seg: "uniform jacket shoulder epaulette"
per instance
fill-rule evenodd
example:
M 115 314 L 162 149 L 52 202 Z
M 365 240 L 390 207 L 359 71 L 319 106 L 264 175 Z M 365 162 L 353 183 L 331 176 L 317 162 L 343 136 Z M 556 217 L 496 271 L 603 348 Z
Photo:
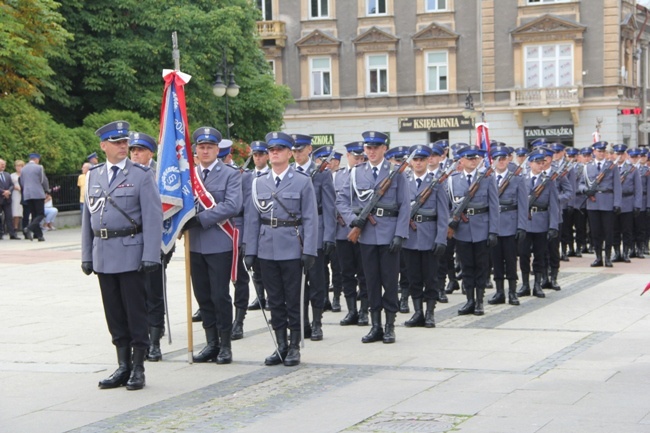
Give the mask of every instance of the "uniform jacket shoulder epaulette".
M 94 170 L 105 165 L 105 163 L 100 163 L 98 164 L 97 164 L 91 167 L 89 170 Z
M 146 172 L 150 170 L 150 167 L 142 165 L 143 164 L 137 163 L 133 163 L 134 166 L 139 168 Z

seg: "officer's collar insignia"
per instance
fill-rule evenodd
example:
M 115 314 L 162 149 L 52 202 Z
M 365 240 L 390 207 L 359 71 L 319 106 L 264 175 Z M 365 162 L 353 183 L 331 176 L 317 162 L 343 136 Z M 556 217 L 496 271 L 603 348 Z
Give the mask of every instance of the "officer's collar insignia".
M 288 177 L 291 178 L 293 177 L 293 173 L 288 173 Z
M 128 173 L 128 169 L 124 169 L 123 172 L 126 176 Z

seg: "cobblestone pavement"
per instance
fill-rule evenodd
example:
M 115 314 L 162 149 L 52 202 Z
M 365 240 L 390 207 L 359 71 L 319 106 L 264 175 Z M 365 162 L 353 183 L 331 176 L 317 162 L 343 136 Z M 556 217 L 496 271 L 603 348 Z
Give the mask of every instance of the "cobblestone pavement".
M 230 365 L 187 364 L 183 251 L 176 254 L 168 271 L 172 344 L 163 343 L 164 362 L 146 364 L 148 384 L 143 391 L 96 390 L 96 382 L 114 370 L 114 356 L 103 317 L 96 279 L 80 273 L 78 229 L 49 232 L 46 244 L 0 240 L 0 270 L 3 276 L 3 301 L 0 305 L 0 430 L 11 432 L 401 432 L 650 432 L 650 405 L 643 399 L 650 391 L 649 298 L 638 296 L 650 276 L 643 259 L 610 268 L 589 268 L 590 256 L 563 264 L 559 280 L 562 291 L 547 290 L 545 300 L 526 296 L 519 307 L 486 305 L 486 316 L 456 316 L 464 297 L 457 293 L 449 296 L 451 303 L 437 305 L 435 329 L 405 328 L 400 324 L 410 316 L 399 314 L 396 345 L 359 343 L 368 328 L 337 326 L 344 313 L 325 313 L 323 342 L 306 342 L 301 365 L 295 368 L 263 366 L 262 360 L 273 350 L 269 334 L 260 312 L 249 312 L 245 325 L 245 339 L 233 342 L 234 363 Z M 195 351 L 205 342 L 200 327 L 193 326 Z

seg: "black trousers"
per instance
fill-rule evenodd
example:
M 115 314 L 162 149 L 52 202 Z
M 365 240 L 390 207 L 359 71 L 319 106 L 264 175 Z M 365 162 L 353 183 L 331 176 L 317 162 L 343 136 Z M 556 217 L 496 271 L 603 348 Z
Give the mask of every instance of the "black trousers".
M 146 287 L 146 300 L 148 323 L 150 327 L 165 328 L 164 319 L 165 310 L 164 299 L 164 287 L 163 280 L 166 284 L 166 268 L 176 248 L 172 248 L 169 252 L 162 257 L 162 265 L 157 271 L 145 274 Z
M 357 285 L 359 288 L 361 299 L 367 299 L 367 289 L 365 276 L 361 258 L 360 248 L 360 244 L 351 242 L 346 240 L 337 240 L 337 254 L 341 270 L 343 292 L 345 297 L 356 297 Z
M 406 262 L 409 284 L 409 294 L 414 299 L 424 299 L 424 301 L 437 301 L 439 296 L 436 287 L 437 276 L 439 260 L 431 250 L 424 251 L 408 249 L 404 249 L 400 252 Z
M 648 225 L 649 221 L 645 209 L 642 208 L 640 214 L 633 218 L 633 234 L 635 243 L 643 243 L 647 238 Z
M 494 281 L 507 280 L 517 280 L 517 246 L 515 236 L 499 236 L 497 245 L 490 249 L 494 272 Z
M 634 224 L 634 219 L 633 212 L 625 212 L 614 216 L 613 239 L 613 244 L 616 248 L 620 248 L 622 242 L 624 248 L 632 248 L 634 240 L 633 232 Z
M 23 227 L 25 227 L 32 231 L 37 238 L 43 237 L 43 233 L 40 226 L 41 221 L 45 218 L 44 205 L 44 199 L 32 199 L 23 201 Z M 31 215 L 31 223 L 29 219 Z
M 547 261 L 547 266 L 554 270 L 559 269 L 560 265 L 560 236 L 554 238 L 547 241 L 547 254 L 548 252 Z M 561 233 L 563 228 L 564 222 L 560 224 L 559 231 Z
M 588 215 L 593 245 L 596 250 L 602 251 L 602 245 L 604 240 L 606 250 L 607 249 L 611 249 L 613 242 L 613 233 L 612 226 L 614 223 L 614 211 L 604 211 L 588 210 Z
M 147 319 L 145 284 L 145 273 L 132 271 L 123 273 L 113 274 L 97 273 L 98 277 L 108 329 L 112 337 L 113 344 L 117 347 L 129 347 L 145 349 L 150 346 Z
M 324 309 L 326 291 L 327 289 L 325 281 L 324 260 L 324 254 L 322 249 L 318 249 L 314 264 L 308 271 L 305 286 L 305 309 L 310 303 L 313 308 Z
M 396 313 L 399 308 L 399 303 L 397 291 L 400 265 L 400 254 L 396 253 L 389 253 L 389 245 L 374 245 L 360 244 L 360 250 L 367 286 L 369 305 L 370 311 L 377 312 L 383 309 L 387 312 Z
M 456 240 L 456 250 L 462 271 L 462 284 L 466 291 L 472 291 L 475 289 L 485 289 L 488 279 L 490 251 L 486 240 L 478 242 L 468 242 Z
M 546 260 L 548 240 L 547 239 L 547 232 L 537 233 L 527 232 L 525 240 L 520 251 L 520 268 L 522 273 L 529 274 L 531 273 L 531 263 L 530 265 L 531 250 L 533 255 L 533 273 L 544 273 L 547 268 L 547 264 Z
M 574 214 L 578 212 L 575 210 L 570 211 L 567 209 L 562 210 L 562 219 L 563 221 L 562 226 L 562 230 L 560 234 L 562 244 L 568 245 L 570 249 L 573 248 L 574 242 L 574 234 L 573 230 L 574 224 Z
M 4 213 L 4 223 L 0 227 L 0 236 L 6 232 L 5 227 L 11 236 L 15 236 L 16 232 L 13 225 L 13 217 L 11 205 L 11 201 L 6 199 L 0 205 L 0 213 Z
M 288 328 L 293 331 L 300 331 L 300 289 L 302 277 L 302 266 L 299 259 L 292 260 L 276 261 L 263 259 L 259 259 L 264 286 L 267 292 L 267 304 L 271 311 L 271 324 L 274 330 L 284 329 Z
M 588 238 L 587 233 L 587 221 L 586 208 L 581 209 L 575 209 L 572 216 L 573 222 L 575 229 L 575 238 L 577 246 L 586 246 Z
M 237 263 L 237 278 L 234 284 L 234 304 L 235 308 L 246 310 L 250 299 L 250 289 L 249 284 L 251 279 L 244 264 L 242 255 L 239 255 Z
M 410 284 L 408 277 L 408 272 L 406 264 L 406 261 L 402 253 L 400 252 L 400 257 L 399 264 L 400 262 L 399 275 L 399 283 L 400 293 L 403 289 L 405 291 L 409 290 Z
M 232 304 L 229 287 L 232 256 L 232 252 L 211 254 L 190 253 L 191 276 L 195 297 L 199 305 L 201 313 L 203 328 L 211 328 L 216 326 L 217 330 L 224 331 L 229 331 L 232 326 L 233 317 Z
M 342 288 L 342 278 L 340 262 L 338 256 L 338 252 L 336 249 L 333 253 L 325 256 L 324 267 L 326 287 L 331 287 L 338 289 Z

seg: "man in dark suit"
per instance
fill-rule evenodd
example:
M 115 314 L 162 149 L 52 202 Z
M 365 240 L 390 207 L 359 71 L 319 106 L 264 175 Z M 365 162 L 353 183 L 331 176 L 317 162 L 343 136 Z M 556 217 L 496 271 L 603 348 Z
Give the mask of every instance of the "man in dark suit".
M 0 228 L 0 241 L 4 235 L 5 225 L 8 229 L 10 234 L 10 239 L 18 239 L 13 223 L 13 218 L 11 206 L 12 204 L 11 197 L 14 187 L 10 175 L 5 172 L 6 165 L 6 161 L 0 159 L 0 212 L 4 213 L 4 224 Z

